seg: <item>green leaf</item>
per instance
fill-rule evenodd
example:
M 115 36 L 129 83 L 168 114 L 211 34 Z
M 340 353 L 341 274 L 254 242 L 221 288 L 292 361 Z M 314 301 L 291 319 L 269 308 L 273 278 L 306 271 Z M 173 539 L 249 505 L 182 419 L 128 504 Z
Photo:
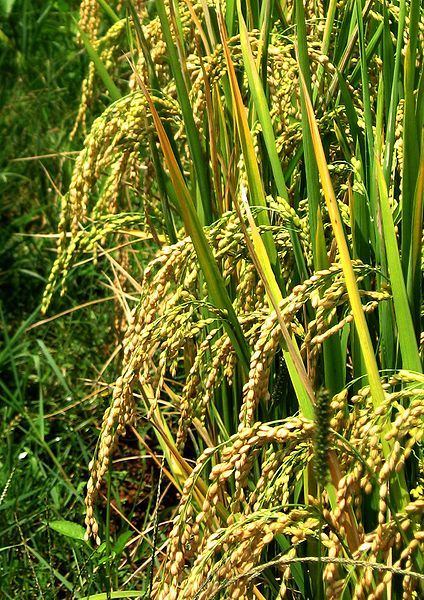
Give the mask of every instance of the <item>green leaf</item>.
M 187 88 L 182 69 L 181 62 L 176 49 L 168 18 L 163 0 L 156 0 L 156 7 L 161 24 L 162 32 L 167 48 L 169 62 L 175 82 L 178 98 L 180 103 L 187 136 L 187 140 L 193 160 L 194 167 L 197 177 L 201 199 L 201 208 L 203 212 L 204 224 L 210 224 L 212 219 L 211 192 L 207 164 L 200 142 L 199 136 L 195 122 Z
M 85 539 L 85 528 L 79 524 L 71 521 L 65 520 L 57 520 L 51 521 L 48 524 L 51 529 L 67 537 L 77 540 L 84 541 Z
M 118 557 L 120 556 L 124 549 L 126 545 L 132 536 L 132 531 L 126 531 L 119 535 L 119 536 L 112 548 L 112 552 Z
M 319 230 L 323 228 L 322 221 L 317 220 L 320 214 L 319 206 L 320 198 L 318 171 L 313 148 L 311 136 L 308 126 L 306 106 L 304 95 L 301 87 L 300 94 L 302 113 L 303 147 L 305 163 L 306 183 L 308 203 L 308 213 L 311 239 L 315 241 L 313 245 L 314 266 L 318 270 L 328 267 L 328 259 L 325 252 L 320 251 L 318 242 L 322 237 Z M 297 48 L 299 68 L 305 81 L 306 87 L 309 95 L 311 96 L 311 78 L 308 51 L 308 47 L 304 6 L 302 0 L 296 0 L 295 6 L 296 8 Z
M 119 21 L 119 17 L 118 16 L 109 5 L 106 1 L 107 0 L 97 0 L 97 1 L 111 20 L 115 23 Z
M 14 5 L 15 1 L 16 0 L 0 0 L 0 11 L 4 16 L 8 17 L 10 14 Z
M 182 216 L 187 234 L 191 237 L 208 289 L 211 300 L 216 307 L 223 311 L 224 325 L 245 371 L 248 372 L 250 356 L 250 351 L 231 301 L 228 295 L 223 277 L 210 247 L 189 191 L 187 187 L 168 138 L 151 96 L 141 79 L 138 79 L 139 84 L 145 95 L 148 102 L 163 153 L 174 189 L 179 201 Z
M 424 188 L 424 130 L 422 131 L 421 152 L 420 164 L 415 193 L 413 218 L 411 230 L 412 231 L 411 242 L 411 249 L 408 270 L 407 285 L 408 299 L 416 331 L 420 331 L 420 312 L 421 308 L 420 303 L 422 286 L 421 267 L 422 240 L 423 222 Z
M 313 145 L 321 181 L 322 188 L 335 239 L 338 247 L 347 290 L 354 320 L 367 370 L 373 401 L 376 408 L 384 402 L 384 393 L 381 382 L 372 342 L 364 312 L 352 263 L 349 249 L 346 239 L 338 206 L 331 180 L 322 143 L 310 98 L 304 78 L 301 71 L 300 76 L 306 107 Z
M 416 103 L 415 82 L 417 77 L 416 68 L 417 53 L 418 29 L 420 15 L 420 0 L 411 0 L 409 12 L 409 39 L 406 49 L 404 64 L 404 116 L 403 149 L 404 156 L 403 167 L 402 212 L 402 245 L 401 252 L 403 273 L 407 273 L 412 241 L 412 226 L 414 211 L 415 192 L 419 170 L 420 150 L 420 135 L 416 115 Z
M 380 198 L 380 204 L 387 257 L 390 278 L 397 324 L 399 341 L 402 357 L 402 363 L 404 368 L 416 371 L 421 372 L 421 363 L 412 320 L 401 263 L 392 214 L 383 172 L 378 160 L 374 161 Z
M 70 11 L 69 3 L 65 0 L 56 0 L 55 4 L 54 4 L 57 9 L 62 13 L 69 13 Z
M 227 0 L 225 4 L 226 12 L 225 21 L 226 19 L 226 27 L 228 32 L 230 36 L 234 35 L 236 27 L 236 0 Z
M 48 349 L 42 340 L 38 339 L 37 338 L 37 342 L 48 363 L 52 369 L 61 385 L 70 396 L 72 396 L 72 392 L 65 379 L 59 367 Z
M 278 153 L 268 104 L 259 74 L 254 59 L 249 42 L 248 33 L 242 14 L 240 2 L 238 2 L 238 10 L 240 25 L 240 40 L 244 61 L 244 65 L 253 99 L 254 103 L 262 128 L 262 132 L 269 158 L 278 194 L 288 202 L 288 193 Z M 289 231 L 294 250 L 296 263 L 298 271 L 302 278 L 307 278 L 307 271 L 304 258 L 297 234 L 293 229 Z
M 106 68 L 90 41 L 88 37 L 81 29 L 77 24 L 78 30 L 85 47 L 89 56 L 89 57 L 94 64 L 97 71 L 110 95 L 111 98 L 114 102 L 118 100 L 123 96 L 113 81 Z

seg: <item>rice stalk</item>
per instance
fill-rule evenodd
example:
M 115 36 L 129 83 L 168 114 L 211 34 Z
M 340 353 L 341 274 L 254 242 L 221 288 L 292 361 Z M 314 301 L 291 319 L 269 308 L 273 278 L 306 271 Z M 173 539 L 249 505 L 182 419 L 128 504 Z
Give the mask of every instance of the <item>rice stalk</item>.
M 423 12 L 420 3 L 306 2 L 160 2 L 153 8 L 132 6 L 126 22 L 118 20 L 99 38 L 99 6 L 83 2 L 82 27 L 101 60 L 114 71 L 120 35 L 128 31 L 132 73 L 125 74 L 129 92 L 96 117 L 76 162 L 70 187 L 63 199 L 57 257 L 45 293 L 45 311 L 59 282 L 70 278 L 70 268 L 79 252 L 94 255 L 114 236 L 148 229 L 158 244 L 147 262 L 124 336 L 121 369 L 102 423 L 98 448 L 92 461 L 86 499 L 87 536 L 99 543 L 102 531 L 94 506 L 119 438 L 141 417 L 150 423 L 165 454 L 167 471 L 181 492 L 163 560 L 154 577 L 153 599 L 327 597 L 378 600 L 393 592 L 404 599 L 422 595 L 423 430 L 422 317 L 422 126 Z M 82 125 L 95 90 L 96 67 L 90 65 L 79 120 Z M 189 468 L 186 453 L 194 449 L 194 466 Z

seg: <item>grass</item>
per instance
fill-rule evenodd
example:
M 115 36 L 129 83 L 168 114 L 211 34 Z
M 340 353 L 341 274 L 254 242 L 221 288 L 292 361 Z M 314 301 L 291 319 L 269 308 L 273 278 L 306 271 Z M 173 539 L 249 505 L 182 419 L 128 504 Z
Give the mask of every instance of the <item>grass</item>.
M 45 99 L 48 124 L 55 114 L 59 73 L 66 73 L 71 87 L 86 53 L 90 59 L 78 111 L 73 96 L 74 142 L 62 142 L 73 125 L 63 124 L 47 139 L 49 148 L 83 148 L 52 170 L 62 194 L 60 215 L 39 188 L 41 225 L 33 220 L 34 210 L 12 210 L 11 229 L 32 234 L 58 226 L 56 253 L 49 277 L 34 265 L 49 249 L 43 238 L 10 235 L 6 249 L 21 244 L 22 265 L 6 269 L 6 283 L 15 289 L 27 271 L 46 285 L 41 305 L 45 323 L 24 332 L 41 318 L 32 302 L 23 326 L 12 302 L 5 306 L 4 350 L 7 439 L 0 511 L 14 518 L 3 527 L 8 540 L 1 551 L 9 581 L 23 580 L 18 592 L 38 596 L 182 598 L 419 598 L 423 592 L 423 397 L 422 350 L 423 90 L 422 3 L 372 4 L 355 0 L 315 4 L 268 2 L 191 3 L 158 1 L 141 6 L 131 1 L 121 8 L 105 2 L 81 2 L 79 28 L 72 24 L 69 3 L 49 3 L 51 14 L 61 13 L 69 44 L 77 31 L 84 50 L 62 49 L 68 61 L 43 88 L 55 95 L 54 107 Z M 33 20 L 12 11 L 26 35 L 34 35 Z M 35 481 L 43 502 L 41 512 L 29 495 Z M 21 484 L 25 462 L 30 463 L 31 477 Z M 70 395 L 74 402 L 65 413 L 63 399 Z
M 50 317 L 65 311 L 66 316 L 41 324 L 40 304 L 52 257 L 52 231 L 58 226 L 57 191 L 68 186 L 79 139 L 70 144 L 68 137 L 77 113 L 81 84 L 87 61 L 84 53 L 75 45 L 72 15 L 76 17 L 79 3 L 44 2 L 32 3 L 17 0 L 8 14 L 3 13 L 0 28 L 8 42 L 0 45 L 0 60 L 2 77 L 0 130 L 2 141 L 0 157 L 0 192 L 2 196 L 0 246 L 0 386 L 1 408 L 0 489 L 0 577 L 3 598 L 53 598 L 78 596 L 101 591 L 110 577 L 117 577 L 117 565 L 123 551 L 118 546 L 110 560 L 80 540 L 65 536 L 48 525 L 65 520 L 78 524 L 83 519 L 85 474 L 96 439 L 96 411 L 104 404 L 91 394 L 105 383 L 100 371 L 115 349 L 114 309 L 110 301 L 102 302 L 110 293 L 98 287 L 98 278 L 90 262 L 81 265 L 68 294 L 62 299 L 55 299 Z M 143 516 L 143 489 L 131 474 L 126 485 L 121 471 L 111 478 L 111 493 L 124 499 Z M 113 545 L 125 529 L 119 517 L 112 515 Z M 141 467 L 150 476 L 153 461 L 140 459 Z M 90 355 L 94 338 L 97 342 L 96 356 Z M 113 360 L 107 377 L 115 373 Z M 134 444 L 126 450 L 130 457 L 134 451 Z M 85 310 L 79 309 L 88 299 L 90 304 Z M 134 491 L 131 499 L 126 494 L 131 487 Z M 129 571 L 122 570 L 122 581 Z

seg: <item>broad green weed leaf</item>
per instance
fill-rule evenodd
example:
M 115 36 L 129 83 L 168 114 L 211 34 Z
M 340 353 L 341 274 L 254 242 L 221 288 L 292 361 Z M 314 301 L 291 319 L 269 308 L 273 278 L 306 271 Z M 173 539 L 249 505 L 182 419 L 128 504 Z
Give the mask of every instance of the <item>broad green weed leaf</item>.
M 118 539 L 117 540 L 113 546 L 112 549 L 116 556 L 119 556 L 123 551 L 127 543 L 130 539 L 132 535 L 132 531 L 126 531 L 119 535 Z
M 48 523 L 50 528 L 59 533 L 67 537 L 78 540 L 84 541 L 85 532 L 85 528 L 79 524 L 71 521 L 65 520 L 55 520 Z

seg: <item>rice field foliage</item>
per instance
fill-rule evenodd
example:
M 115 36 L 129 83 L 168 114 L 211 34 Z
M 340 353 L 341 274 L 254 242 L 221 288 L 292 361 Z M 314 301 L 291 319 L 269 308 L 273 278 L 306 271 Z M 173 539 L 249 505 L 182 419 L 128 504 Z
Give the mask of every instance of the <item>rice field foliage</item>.
M 67 193 L 63 196 L 56 258 L 44 296 L 44 311 L 59 285 L 64 293 L 68 275 L 83 253 L 99 259 L 111 240 L 127 249 L 142 239 L 153 239 L 155 250 L 140 282 L 131 278 L 132 253 L 123 251 L 116 294 L 126 321 L 120 375 L 113 384 L 110 405 L 103 417 L 97 450 L 91 463 L 86 499 L 86 537 L 100 544 L 105 528 L 96 515 L 96 500 L 121 436 L 140 419 L 148 421 L 164 454 L 163 473 L 181 493 L 165 548 L 152 554 L 150 597 L 159 599 L 254 598 L 420 598 L 423 593 L 423 465 L 424 400 L 422 310 L 422 229 L 424 176 L 423 109 L 424 105 L 423 64 L 424 10 L 422 2 L 306 1 L 169 1 L 117 3 L 82 1 L 79 36 L 91 59 L 75 129 L 86 135 Z M 99 99 L 110 104 L 96 117 Z

